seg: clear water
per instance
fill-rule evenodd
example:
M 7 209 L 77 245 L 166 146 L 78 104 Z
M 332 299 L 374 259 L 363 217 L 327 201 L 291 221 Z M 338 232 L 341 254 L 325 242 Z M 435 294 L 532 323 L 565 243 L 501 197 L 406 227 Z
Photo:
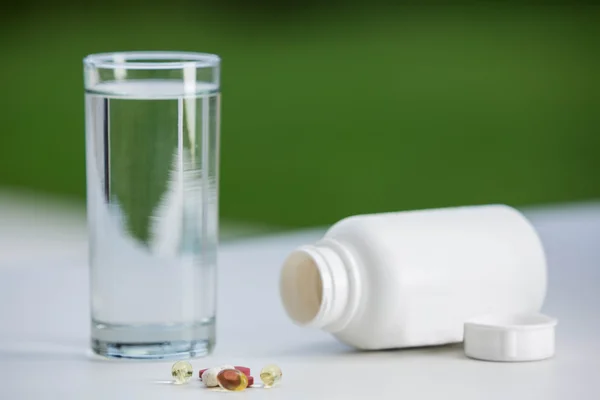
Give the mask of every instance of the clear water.
M 177 81 L 138 81 L 101 83 L 86 92 L 86 141 L 88 217 L 90 237 L 90 265 L 92 325 L 92 347 L 98 354 L 114 357 L 149 358 L 181 358 L 209 354 L 214 344 L 214 331 L 216 288 L 216 257 L 218 230 L 218 145 L 219 95 L 215 86 L 198 84 L 194 95 L 183 95 L 183 84 Z

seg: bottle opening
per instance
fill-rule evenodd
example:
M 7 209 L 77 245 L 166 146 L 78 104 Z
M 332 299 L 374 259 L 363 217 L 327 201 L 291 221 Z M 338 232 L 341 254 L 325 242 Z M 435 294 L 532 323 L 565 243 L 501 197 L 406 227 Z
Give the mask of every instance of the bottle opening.
M 339 324 L 348 304 L 349 292 L 348 276 L 344 262 L 335 250 L 324 245 L 304 246 L 293 252 L 284 263 L 281 275 L 280 290 L 283 305 L 289 317 L 299 325 L 322 328 L 331 332 L 341 328 Z
M 299 324 L 307 324 L 315 319 L 321 309 L 321 305 L 323 298 L 323 283 L 319 269 L 314 259 L 306 253 L 298 251 L 291 254 L 284 264 L 281 275 L 280 290 L 283 305 L 287 313 L 292 320 Z

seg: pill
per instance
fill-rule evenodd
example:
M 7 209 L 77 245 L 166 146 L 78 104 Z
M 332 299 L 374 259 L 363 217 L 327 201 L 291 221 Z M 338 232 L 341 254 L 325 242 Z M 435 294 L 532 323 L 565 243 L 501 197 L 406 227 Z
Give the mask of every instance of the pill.
M 202 380 L 204 384 L 208 387 L 215 387 L 219 385 L 217 379 L 217 375 L 222 369 L 219 367 L 214 367 L 206 370 L 202 375 Z
M 203 374 L 208 368 L 204 369 L 201 369 L 199 372 L 199 379 L 202 380 L 202 376 Z

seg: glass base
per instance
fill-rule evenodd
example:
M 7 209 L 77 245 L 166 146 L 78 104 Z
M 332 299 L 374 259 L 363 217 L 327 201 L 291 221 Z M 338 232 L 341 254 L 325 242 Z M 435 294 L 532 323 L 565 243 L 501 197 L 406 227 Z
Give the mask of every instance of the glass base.
M 205 356 L 209 355 L 213 350 L 215 341 L 215 326 L 214 319 L 191 324 L 145 325 L 121 325 L 109 324 L 97 321 L 92 321 L 92 335 L 91 346 L 93 351 L 100 356 L 112 358 L 143 359 L 186 359 Z
M 206 356 L 212 352 L 213 348 L 213 344 L 207 340 L 203 341 L 185 341 L 167 342 L 145 343 L 123 343 L 107 342 L 95 339 L 92 339 L 91 345 L 94 352 L 101 356 L 111 358 L 142 359 L 163 359 L 167 360 L 172 359 L 187 359 Z

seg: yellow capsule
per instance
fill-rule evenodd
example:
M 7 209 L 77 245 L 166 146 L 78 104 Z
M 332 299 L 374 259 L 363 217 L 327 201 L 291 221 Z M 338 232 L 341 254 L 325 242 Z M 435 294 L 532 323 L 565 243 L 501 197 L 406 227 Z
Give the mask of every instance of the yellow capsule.
M 269 388 L 277 384 L 281 380 L 282 376 L 282 371 L 280 367 L 276 365 L 267 365 L 262 369 L 260 373 L 260 377 L 263 383 L 265 388 Z
M 179 361 L 174 363 L 171 370 L 172 375 L 175 384 L 183 384 L 188 382 L 191 378 L 193 374 L 193 367 L 189 362 L 185 361 Z
M 220 387 L 226 390 L 231 391 L 241 391 L 246 389 L 248 385 L 248 379 L 245 374 L 235 369 L 222 369 L 217 375 L 217 381 Z

